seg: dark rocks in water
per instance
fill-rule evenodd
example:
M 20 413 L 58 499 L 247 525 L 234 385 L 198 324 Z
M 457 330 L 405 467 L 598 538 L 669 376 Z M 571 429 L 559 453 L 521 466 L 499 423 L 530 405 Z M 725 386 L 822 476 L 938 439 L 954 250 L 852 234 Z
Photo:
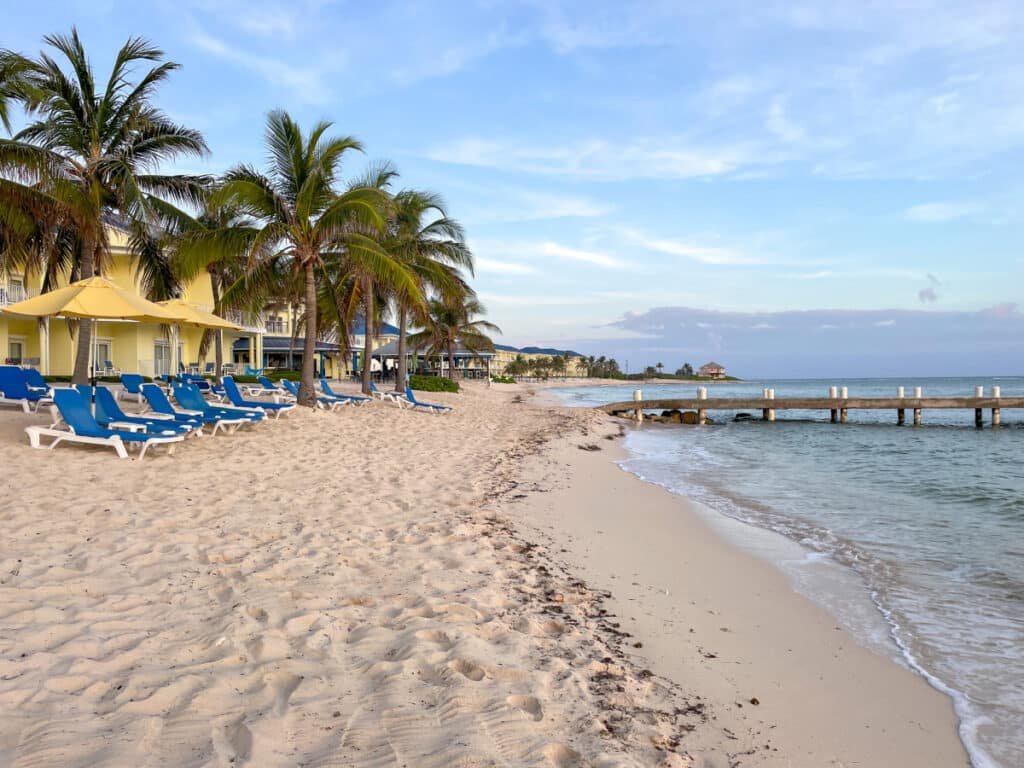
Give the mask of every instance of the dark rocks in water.
M 755 421 L 754 417 L 750 414 L 745 412 L 741 412 L 736 414 L 733 419 L 734 422 L 740 422 Z
M 682 422 L 680 422 L 684 424 L 695 425 L 699 423 L 698 415 L 696 411 L 686 411 L 681 414 Z

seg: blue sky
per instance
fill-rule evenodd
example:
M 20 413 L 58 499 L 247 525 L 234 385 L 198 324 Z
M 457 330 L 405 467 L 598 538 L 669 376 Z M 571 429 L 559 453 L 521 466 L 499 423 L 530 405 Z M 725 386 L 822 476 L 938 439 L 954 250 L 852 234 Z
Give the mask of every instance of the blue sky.
M 467 229 L 479 263 L 476 286 L 508 343 L 558 345 L 670 367 L 717 358 L 742 375 L 1022 372 L 1024 322 L 1013 305 L 1022 301 L 1024 208 L 1024 6 L 1017 2 L 657 2 L 338 2 L 311 0 L 283 3 L 189 0 L 137 2 L 54 0 L 5 19 L 0 45 L 35 53 L 42 35 L 77 24 L 101 71 L 128 34 L 148 36 L 184 67 L 163 90 L 162 104 L 176 119 L 204 131 L 214 152 L 204 171 L 262 159 L 262 122 L 268 108 L 285 107 L 305 123 L 325 117 L 366 144 L 367 158 L 352 161 L 352 174 L 370 160 L 394 160 L 406 185 L 438 190 Z M 841 346 L 827 339 L 830 326 L 846 328 Z M 945 348 L 939 360 L 921 349 Z M 1001 345 L 993 350 L 993 322 Z

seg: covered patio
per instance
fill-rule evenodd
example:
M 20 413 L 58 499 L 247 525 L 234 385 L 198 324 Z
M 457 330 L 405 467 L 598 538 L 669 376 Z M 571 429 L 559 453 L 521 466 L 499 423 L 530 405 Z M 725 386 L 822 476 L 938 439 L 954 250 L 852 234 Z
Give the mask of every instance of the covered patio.
M 470 350 L 461 342 L 456 345 L 454 352 L 455 370 L 453 376 L 448 370 L 448 354 L 430 354 L 409 348 L 406 353 L 407 363 L 410 373 L 445 376 L 451 378 L 489 378 L 491 360 L 496 356 L 495 352 L 479 352 Z M 380 362 L 385 371 L 395 371 L 399 355 L 397 340 L 375 349 L 372 357 Z

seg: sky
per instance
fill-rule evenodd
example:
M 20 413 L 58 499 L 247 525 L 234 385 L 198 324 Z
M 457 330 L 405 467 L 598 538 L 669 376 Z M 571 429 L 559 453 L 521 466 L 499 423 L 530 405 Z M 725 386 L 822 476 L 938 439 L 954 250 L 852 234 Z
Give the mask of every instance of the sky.
M 173 118 L 205 133 L 212 155 L 182 169 L 217 172 L 240 162 L 261 164 L 264 115 L 284 107 L 305 125 L 328 118 L 339 135 L 356 135 L 367 152 L 349 161 L 345 172 L 356 175 L 371 162 L 390 159 L 401 171 L 400 186 L 437 190 L 466 229 L 478 263 L 474 285 L 508 344 L 564 347 L 629 361 L 632 371 L 661 361 L 668 370 L 715 359 L 740 376 L 1024 374 L 1024 175 L 1024 3 L 911 0 L 810 2 L 485 0 L 356 3 L 339 0 L 138 0 L 48 0 L 5 15 L 0 46 L 36 54 L 43 35 L 77 25 L 99 71 L 106 71 L 116 48 L 130 35 L 147 36 L 183 67 L 160 92 L 159 103 Z

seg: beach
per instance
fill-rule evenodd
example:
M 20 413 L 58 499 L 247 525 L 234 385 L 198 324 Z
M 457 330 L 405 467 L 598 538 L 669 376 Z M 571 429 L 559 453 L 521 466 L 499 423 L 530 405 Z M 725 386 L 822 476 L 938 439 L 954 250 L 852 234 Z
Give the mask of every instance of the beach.
M 468 385 L 460 395 L 430 394 L 431 400 L 456 406 L 450 415 L 411 413 L 383 403 L 334 413 L 302 410 L 238 434 L 190 441 L 175 452 L 126 463 L 99 449 L 29 450 L 22 429 L 45 418 L 4 410 L 0 435 L 11 494 L 0 515 L 0 710 L 0 764 L 13 765 L 490 766 L 749 766 L 967 766 L 951 703 L 915 673 L 860 645 L 827 612 L 801 595 L 769 563 L 726 542 L 683 498 L 638 480 L 614 464 L 624 456 L 617 422 L 589 410 L 558 407 L 530 385 Z

